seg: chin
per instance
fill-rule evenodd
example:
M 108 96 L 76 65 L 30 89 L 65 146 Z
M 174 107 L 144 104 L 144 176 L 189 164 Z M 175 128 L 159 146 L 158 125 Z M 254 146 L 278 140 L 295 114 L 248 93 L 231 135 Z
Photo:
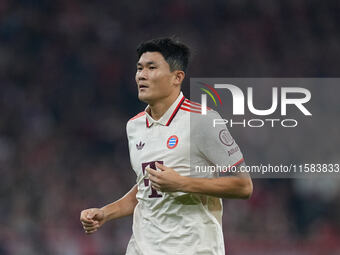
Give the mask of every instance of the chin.
M 150 96 L 149 96 L 144 93 L 139 93 L 138 96 L 139 100 L 146 103 L 149 103 L 151 100 Z

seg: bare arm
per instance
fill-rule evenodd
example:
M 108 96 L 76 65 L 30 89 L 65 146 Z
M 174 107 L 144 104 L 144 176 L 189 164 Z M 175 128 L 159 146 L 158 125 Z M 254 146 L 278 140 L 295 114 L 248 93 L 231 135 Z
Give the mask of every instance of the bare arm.
M 92 208 L 81 211 L 80 219 L 86 234 L 90 234 L 95 232 L 106 222 L 113 219 L 116 219 L 133 214 L 134 209 L 137 204 L 136 194 L 138 190 L 137 185 L 134 185 L 132 189 L 125 195 L 120 199 L 101 208 Z
M 101 208 L 100 208 L 104 213 L 104 217 L 105 221 L 110 221 L 108 220 L 116 219 L 127 216 L 133 214 L 134 210 L 134 209 L 137 204 L 136 194 L 138 190 L 137 185 L 134 185 L 132 189 L 125 195 L 120 199 Z
M 181 191 L 189 193 L 197 193 L 209 195 L 224 198 L 228 198 L 247 199 L 251 196 L 253 188 L 252 182 L 250 178 L 245 176 L 231 176 L 233 177 L 208 178 L 198 178 L 184 177 L 182 181 L 182 185 Z
M 196 193 L 214 196 L 224 198 L 234 198 L 247 199 L 251 196 L 253 189 L 252 181 L 249 176 L 245 175 L 241 175 L 228 177 L 212 178 L 201 178 L 185 177 L 180 175 L 173 169 L 160 164 L 156 163 L 157 167 L 163 171 L 157 171 L 148 167 L 147 170 L 149 173 L 151 182 L 153 187 L 158 190 L 171 192 L 176 191 L 180 191 L 188 193 Z

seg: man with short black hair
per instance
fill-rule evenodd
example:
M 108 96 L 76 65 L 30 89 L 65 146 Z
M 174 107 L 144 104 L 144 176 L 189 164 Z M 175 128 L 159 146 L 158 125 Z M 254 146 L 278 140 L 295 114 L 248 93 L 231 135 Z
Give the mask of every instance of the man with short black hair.
M 193 165 L 212 165 L 239 166 L 244 164 L 243 156 L 239 149 L 231 155 L 227 154 L 228 149 L 220 135 L 231 137 L 226 127 L 219 129 L 204 124 L 215 118 L 220 118 L 218 113 L 210 109 L 205 117 L 200 112 L 200 105 L 185 98 L 181 91 L 181 85 L 184 79 L 190 53 L 188 47 L 169 38 L 162 38 L 141 43 L 137 49 L 138 57 L 136 79 L 139 100 L 148 104 L 145 110 L 129 120 L 127 124 L 127 131 L 131 164 L 137 176 L 137 184 L 122 198 L 101 208 L 92 208 L 82 211 L 80 219 L 86 233 L 90 234 L 96 231 L 107 221 L 133 214 L 133 233 L 128 246 L 126 254 L 132 255 L 189 254 L 221 255 L 225 253 L 222 228 L 222 202 L 220 198 L 237 198 L 246 199 L 250 197 L 252 192 L 252 182 L 248 176 L 217 177 L 216 173 L 192 173 Z M 200 130 L 194 125 L 189 128 L 190 118 L 193 114 L 198 121 Z M 239 148 L 232 138 L 233 142 L 231 146 Z

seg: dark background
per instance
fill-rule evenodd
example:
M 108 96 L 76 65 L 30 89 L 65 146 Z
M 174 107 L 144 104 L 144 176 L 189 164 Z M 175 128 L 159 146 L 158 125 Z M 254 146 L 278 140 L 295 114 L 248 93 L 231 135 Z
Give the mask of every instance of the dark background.
M 135 81 L 136 46 L 141 41 L 156 37 L 174 35 L 192 47 L 193 57 L 186 77 L 335 77 L 339 75 L 340 55 L 339 13 L 340 5 L 338 1 L 295 0 L 281 1 L 178 1 L 98 1 L 62 0 L 50 1 L 0 0 L 0 243 L 0 254 L 31 255 L 41 254 L 90 255 L 123 254 L 131 234 L 132 217 L 109 223 L 93 236 L 85 236 L 79 221 L 79 213 L 84 208 L 101 206 L 117 199 L 127 192 L 135 181 L 135 175 L 130 167 L 125 128 L 126 121 L 145 108 L 138 102 Z M 223 224 L 228 254 L 340 254 L 340 192 L 339 178 L 307 180 L 254 180 L 254 196 L 248 201 L 225 201 Z M 270 153 L 270 141 L 258 144 L 245 135 L 237 138 L 246 158 L 267 158 Z M 186 79 L 183 90 L 188 97 L 190 79 Z M 280 137 L 283 142 L 288 139 L 294 140 L 306 134 L 302 132 L 295 137 Z M 289 161 L 288 154 L 282 154 L 282 161 Z M 328 91 L 325 96 L 333 96 L 332 91 Z

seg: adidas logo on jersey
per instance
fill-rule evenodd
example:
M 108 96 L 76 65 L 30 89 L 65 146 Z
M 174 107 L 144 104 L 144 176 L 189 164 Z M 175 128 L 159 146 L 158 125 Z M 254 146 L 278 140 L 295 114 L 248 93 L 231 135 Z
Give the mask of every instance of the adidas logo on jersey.
M 142 143 L 141 140 L 139 144 L 136 144 L 137 151 L 138 150 L 142 150 L 145 144 L 146 143 Z

